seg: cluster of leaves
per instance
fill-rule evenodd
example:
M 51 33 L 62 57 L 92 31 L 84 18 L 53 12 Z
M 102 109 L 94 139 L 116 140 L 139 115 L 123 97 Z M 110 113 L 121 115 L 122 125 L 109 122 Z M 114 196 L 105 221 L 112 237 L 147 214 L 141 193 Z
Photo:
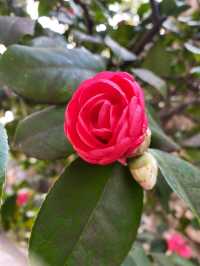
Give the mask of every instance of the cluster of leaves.
M 0 58 L 0 84 L 3 109 L 11 108 L 16 118 L 7 128 L 14 155 L 19 156 L 14 150 L 22 152 L 28 156 L 43 160 L 55 160 L 65 158 L 73 154 L 73 149 L 64 136 L 63 127 L 64 108 L 74 91 L 81 82 L 98 72 L 107 69 L 128 71 L 134 74 L 143 85 L 148 105 L 149 121 L 152 133 L 151 151 L 158 161 L 161 174 L 165 181 L 163 190 L 171 188 L 187 203 L 199 220 L 200 204 L 199 198 L 200 186 L 200 172 L 197 167 L 167 152 L 175 152 L 180 156 L 198 165 L 200 156 L 199 148 L 199 85 L 199 50 L 198 46 L 199 10 L 183 14 L 190 7 L 183 1 L 170 0 L 142 2 L 138 5 L 128 1 L 85 1 L 81 0 L 61 1 L 56 0 L 50 1 L 39 1 L 39 18 L 43 15 L 65 27 L 63 34 L 58 34 L 41 26 L 40 19 L 33 21 L 27 16 L 24 4 L 8 4 L 0 0 L 0 42 L 6 46 L 7 50 Z M 31 260 L 34 265 L 35 255 L 49 265 L 120 265 L 125 258 L 123 265 L 144 265 L 136 260 L 146 260 L 151 266 L 151 261 L 160 265 L 188 265 L 177 261 L 177 257 L 167 258 L 159 254 L 153 254 L 150 261 L 138 251 L 134 251 L 125 259 L 136 236 L 142 212 L 143 198 L 142 190 L 132 179 L 126 167 L 116 164 L 104 167 L 89 165 L 78 158 L 65 169 L 46 197 L 33 228 L 30 242 Z M 191 130 L 181 130 L 174 121 L 177 115 L 182 124 L 188 118 L 192 125 Z M 163 125 L 170 133 L 171 137 L 161 128 L 160 118 Z M 1 146 L 6 144 L 1 137 Z

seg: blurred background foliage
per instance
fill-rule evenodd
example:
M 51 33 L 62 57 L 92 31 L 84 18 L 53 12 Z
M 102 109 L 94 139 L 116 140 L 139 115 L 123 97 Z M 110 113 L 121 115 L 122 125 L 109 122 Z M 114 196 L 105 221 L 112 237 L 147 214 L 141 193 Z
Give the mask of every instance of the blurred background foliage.
M 153 135 L 152 142 L 153 147 L 157 147 L 170 152 L 177 153 L 183 158 L 200 167 L 200 2 L 196 0 L 164 0 L 160 1 L 150 0 L 100 0 L 44 0 L 40 1 L 28 0 L 0 0 L 0 58 L 11 44 L 20 44 L 35 48 L 64 48 L 73 49 L 77 47 L 84 47 L 93 53 L 101 55 L 108 70 L 124 70 L 134 74 L 145 90 L 149 119 Z M 27 157 L 23 152 L 34 155 L 34 151 L 27 151 L 24 144 L 14 138 L 18 122 L 33 112 L 43 109 L 48 104 L 41 102 L 35 104 L 26 97 L 20 97 L 20 92 L 14 93 L 9 86 L 4 86 L 5 72 L 0 70 L 0 120 L 6 127 L 9 139 L 11 156 L 8 168 L 6 189 L 1 217 L 2 230 L 7 231 L 21 243 L 25 246 L 29 238 L 31 228 L 42 201 L 63 167 L 70 158 L 57 161 L 41 160 L 32 157 Z M 163 179 L 159 179 L 155 193 L 148 193 L 145 200 L 145 210 L 137 241 L 137 246 L 138 261 L 129 260 L 126 265 L 175 265 L 186 266 L 199 265 L 200 251 L 200 229 L 196 218 L 172 192 Z M 185 236 L 193 251 L 193 255 L 190 261 L 184 259 L 170 252 L 167 247 L 166 237 L 177 230 Z M 11 72 L 10 79 L 17 80 L 12 71 L 13 66 L 8 64 Z M 39 85 L 38 80 L 33 80 L 32 87 Z M 19 197 L 25 192 L 26 196 L 20 202 Z M 21 144 L 22 149 L 16 149 L 16 144 Z M 22 64 L 25 57 L 22 52 L 21 56 Z M 62 102 L 68 102 L 63 97 Z

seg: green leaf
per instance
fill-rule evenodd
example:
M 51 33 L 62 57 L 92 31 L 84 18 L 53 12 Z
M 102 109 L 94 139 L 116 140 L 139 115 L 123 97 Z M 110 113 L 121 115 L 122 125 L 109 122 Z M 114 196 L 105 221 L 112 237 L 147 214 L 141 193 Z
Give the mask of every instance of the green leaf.
M 143 81 L 147 83 L 153 87 L 156 88 L 159 93 L 164 97 L 166 96 L 167 88 L 166 82 L 162 79 L 156 75 L 151 71 L 146 69 L 140 68 L 135 68 L 131 70 L 133 71 L 132 72 Z
M 128 21 L 122 21 L 118 24 L 117 28 L 109 28 L 109 34 L 112 38 L 114 40 L 118 43 L 124 47 L 128 47 L 127 46 L 131 39 L 132 40 L 135 28 L 130 24 L 129 25 Z
M 198 67 L 194 67 L 190 69 L 190 73 L 196 75 L 198 78 L 200 75 L 200 66 L 196 66 Z
M 188 260 L 185 259 L 178 256 L 179 255 L 174 254 L 170 256 L 167 256 L 161 253 L 152 253 L 152 257 L 153 257 L 155 264 L 153 265 L 158 266 L 194 266 L 197 264 L 194 264 Z
M 101 166 L 88 164 L 80 160 L 76 160 L 67 168 L 49 193 L 40 211 L 32 232 L 30 243 L 30 255 L 31 261 L 35 257 L 43 261 L 49 266 L 53 266 L 57 265 L 61 266 L 68 265 L 72 266 L 83 265 L 91 266 L 95 265 L 104 266 L 116 266 L 121 264 L 131 247 L 136 235 L 140 220 L 142 210 L 143 196 L 142 189 L 138 186 L 132 178 L 127 168 L 117 164 L 106 166 Z
M 154 260 L 156 266 L 178 266 L 174 264 L 171 257 L 165 255 L 161 253 L 153 253 L 152 256 Z
M 150 261 L 145 253 L 143 248 L 138 246 L 133 246 L 128 255 L 124 261 L 121 266 L 150 266 L 152 265 Z
M 189 163 L 177 157 L 161 151 L 157 150 L 151 150 L 151 152 L 155 157 L 157 159 L 160 170 L 163 176 L 173 191 L 177 193 L 179 197 L 183 199 L 186 203 L 199 218 L 200 216 L 200 196 L 199 198 L 200 190 L 200 170 Z
M 120 60 L 128 62 L 129 61 L 133 61 L 137 59 L 136 55 L 132 53 L 127 49 L 123 47 L 114 40 L 111 37 L 107 36 L 104 41 L 105 41 L 105 43 L 113 52 Z
M 165 133 L 159 125 L 154 119 L 152 115 L 149 111 L 148 115 L 149 123 L 152 134 L 152 145 L 153 147 L 162 149 L 168 151 L 172 151 L 176 150 L 180 148 L 178 144 L 175 142 L 168 136 Z
M 59 1 L 60 0 L 50 0 L 52 1 L 46 0 L 41 0 L 39 3 L 38 11 L 39 11 L 40 16 L 47 15 L 52 9 L 53 11 L 53 9 Z
M 64 107 L 50 107 L 40 111 L 32 114 L 20 122 L 16 130 L 14 146 L 19 150 L 31 157 L 48 160 L 53 160 L 66 157 L 71 154 L 73 150 L 70 144 L 67 140 L 64 134 L 63 124 L 64 122 Z
M 187 50 L 191 53 L 192 53 L 194 57 L 197 62 L 200 62 L 200 47 L 196 46 L 190 41 L 189 41 L 184 44 L 184 45 Z
M 11 16 L 0 16 L 0 43 L 2 43 L 6 45 L 9 45 L 15 43 L 24 35 L 33 35 L 34 33 L 35 22 L 32 20 L 28 18 L 17 17 Z
M 185 139 L 182 143 L 183 146 L 188 147 L 196 148 L 200 148 L 200 133 L 198 133 L 194 135 L 189 138 Z
M 195 47 L 192 43 L 188 42 L 186 43 L 184 44 L 186 45 L 184 45 L 187 50 L 194 54 L 200 55 L 200 48 L 196 46 Z
M 46 47 L 57 48 L 65 48 L 65 49 L 67 48 L 67 44 L 65 40 L 63 40 L 65 39 L 59 36 L 54 37 L 40 36 L 41 37 L 37 37 L 31 40 L 29 44 L 30 46 L 48 48 Z
M 74 30 L 73 33 L 73 35 L 76 41 L 80 43 L 87 43 L 87 42 L 95 44 L 101 44 L 103 43 L 103 39 L 100 36 L 96 35 L 89 35 L 77 30 Z
M 149 2 L 145 2 L 147 3 L 141 3 L 137 11 L 137 14 L 141 17 L 139 18 L 143 18 L 150 10 L 150 6 Z
M 191 8 L 190 7 L 185 0 L 163 0 L 160 5 L 160 10 L 161 14 L 169 16 L 176 16 L 183 12 L 189 8 Z
M 52 48 L 30 47 L 17 45 L 13 45 L 2 55 L 0 62 L 0 78 L 2 83 L 9 87 L 19 95 L 34 102 L 41 103 L 65 103 L 71 96 L 74 91 L 80 83 L 82 81 L 92 76 L 97 72 L 103 70 L 105 66 L 103 59 L 99 56 L 91 54 L 89 51 L 83 48 L 72 49 Z
M 6 166 L 8 158 L 8 148 L 7 135 L 5 130 L 1 123 L 0 125 L 0 197 L 1 199 L 3 185 L 5 180 L 5 174 Z
M 166 50 L 167 48 L 165 42 L 164 44 L 164 40 L 160 39 L 154 45 L 148 52 L 146 56 L 142 65 L 142 68 L 148 69 L 150 70 L 159 76 L 167 76 L 171 74 L 171 68 L 174 58 L 174 57 L 173 53 Z
M 155 190 L 156 195 L 158 199 L 158 200 L 163 208 L 166 212 L 169 212 L 169 208 L 170 198 L 172 191 L 168 184 L 166 183 L 165 179 L 163 179 L 161 174 L 159 174 L 157 180 L 158 178 Z
M 165 29 L 170 32 L 172 32 L 176 34 L 181 34 L 181 33 L 180 29 L 179 24 L 176 18 L 172 17 L 168 17 L 164 22 L 163 25 L 164 29 Z
M 16 195 L 12 195 L 8 197 L 7 197 L 3 203 L 1 209 L 1 222 L 4 230 L 6 231 L 10 229 L 11 227 L 12 222 L 15 222 L 16 210 L 17 209 L 16 202 Z
M 187 259 L 185 259 L 175 254 L 174 253 L 171 257 L 176 266 L 195 266 L 196 264 L 195 265 L 190 261 Z
M 0 0 L 0 13 L 1 15 L 5 15 L 9 14 L 9 10 L 8 3 L 6 0 Z

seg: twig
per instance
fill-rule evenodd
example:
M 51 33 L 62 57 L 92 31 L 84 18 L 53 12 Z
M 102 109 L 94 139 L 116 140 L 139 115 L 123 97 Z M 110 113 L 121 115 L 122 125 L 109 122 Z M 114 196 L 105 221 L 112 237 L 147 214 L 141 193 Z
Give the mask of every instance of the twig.
M 150 0 L 150 3 L 152 11 L 152 20 L 154 25 L 159 24 L 160 18 L 159 7 L 158 3 L 154 0 Z
M 168 120 L 174 115 L 181 113 L 187 108 L 192 105 L 199 105 L 200 103 L 200 99 L 198 98 L 196 99 L 188 100 L 178 106 L 177 106 L 173 108 L 167 112 L 165 111 L 167 110 L 162 110 L 164 111 L 160 112 L 160 118 L 166 121 L 167 120 Z
M 162 24 L 165 20 L 167 18 L 162 18 L 158 24 L 154 25 L 152 29 L 147 32 L 143 36 L 140 40 L 136 41 L 136 43 L 134 47 L 133 52 L 136 54 L 140 54 L 143 50 L 146 45 L 147 44 L 151 42 L 156 34 L 158 33 L 160 29 Z
M 92 19 L 90 15 L 87 7 L 85 3 L 84 3 L 80 0 L 74 0 L 75 3 L 79 5 L 82 9 L 84 13 L 84 15 L 86 22 L 89 35 L 90 34 L 94 33 L 93 32 L 94 24 Z
M 150 31 L 145 32 L 143 36 L 137 40 L 136 40 L 135 44 L 133 48 L 133 52 L 136 54 L 140 54 L 143 50 L 146 45 L 147 44 L 151 42 L 156 34 L 159 33 L 161 27 L 163 23 L 166 19 L 166 17 L 161 17 L 159 11 L 159 7 L 158 2 L 157 2 L 154 0 L 150 0 L 150 1 L 152 12 L 151 16 L 153 25 L 152 29 L 148 30 Z

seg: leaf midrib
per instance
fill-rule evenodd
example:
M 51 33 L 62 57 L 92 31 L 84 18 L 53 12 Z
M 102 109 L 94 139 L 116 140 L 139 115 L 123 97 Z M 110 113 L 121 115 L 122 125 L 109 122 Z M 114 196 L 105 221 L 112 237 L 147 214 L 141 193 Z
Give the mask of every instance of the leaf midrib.
M 29 70 L 32 69 L 34 70 L 35 68 L 38 72 L 39 71 L 42 69 L 54 68 L 59 69 L 59 68 L 63 69 L 67 69 L 69 68 L 73 70 L 75 69 L 79 69 L 85 71 L 95 71 L 95 72 L 99 70 L 100 68 L 99 66 L 97 70 L 97 68 L 86 68 L 86 66 L 82 65 L 84 66 L 79 66 L 75 67 L 74 65 L 70 65 L 70 63 L 68 66 L 64 65 L 45 65 L 39 66 L 39 69 L 38 66 L 28 66 L 23 64 L 24 68 L 26 69 L 28 68 Z M 43 62 L 39 62 L 37 63 L 41 63 Z
M 71 249 L 71 252 L 67 253 L 69 254 L 66 259 L 66 261 L 65 261 L 63 266 L 67 266 L 68 260 L 71 255 L 75 249 L 81 239 L 81 238 L 83 234 L 87 228 L 93 216 L 93 215 L 100 205 L 102 201 L 102 199 L 104 196 L 106 188 L 108 185 L 110 181 L 112 176 L 110 175 L 106 181 L 106 182 L 103 189 L 102 190 L 101 194 L 100 195 L 99 199 L 97 199 L 95 206 L 95 207 L 92 211 L 90 215 L 89 215 L 87 220 L 80 233 L 77 239 L 77 240 Z M 115 168 L 115 166 L 113 166 L 112 171 L 113 172 Z

